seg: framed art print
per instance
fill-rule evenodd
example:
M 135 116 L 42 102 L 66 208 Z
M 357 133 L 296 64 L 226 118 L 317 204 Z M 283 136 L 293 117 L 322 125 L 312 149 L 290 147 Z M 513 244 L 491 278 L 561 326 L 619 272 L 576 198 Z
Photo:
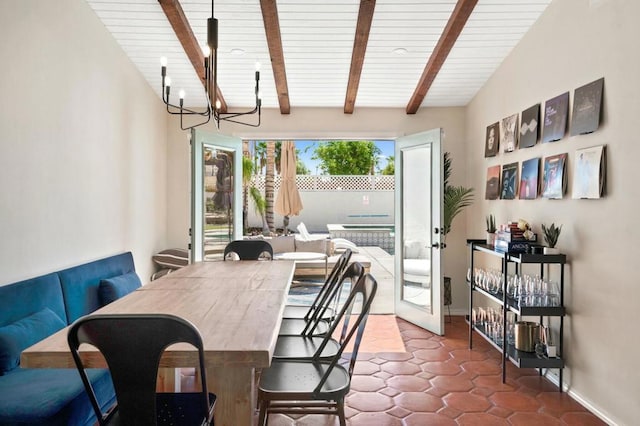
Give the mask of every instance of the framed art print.
M 520 137 L 519 146 L 523 148 L 533 147 L 537 142 L 539 138 L 540 108 L 540 104 L 536 104 L 522 112 L 521 117 L 521 121 L 519 133 Z
M 486 133 L 485 146 L 485 157 L 492 157 L 497 155 L 499 147 L 500 137 L 500 124 L 501 123 L 497 122 L 487 127 Z
M 600 123 L 601 109 L 603 91 L 604 77 L 597 80 L 575 90 L 570 133 L 572 136 L 582 134 L 592 133 L 598 129 Z
M 512 152 L 516 149 L 518 141 L 518 114 L 514 114 L 510 116 L 502 119 L 500 128 L 501 132 L 500 139 L 505 152 Z
M 499 165 L 488 167 L 487 174 L 485 199 L 490 200 L 494 200 L 499 199 L 500 193 L 500 180 L 501 166 Z
M 522 162 L 520 177 L 519 199 L 535 199 L 538 197 L 539 179 L 540 158 L 533 158 Z
M 518 163 L 514 163 L 506 164 L 502 167 L 502 173 L 501 192 L 500 199 L 515 199 L 517 194 L 518 186 Z
M 545 102 L 544 123 L 542 138 L 542 142 L 551 142 L 559 140 L 563 138 L 566 132 L 569 101 L 569 91 L 562 94 Z
M 557 199 L 563 198 L 566 189 L 567 175 L 566 165 L 567 153 L 560 154 L 546 157 L 544 161 L 543 174 L 543 186 L 542 195 L 544 198 Z

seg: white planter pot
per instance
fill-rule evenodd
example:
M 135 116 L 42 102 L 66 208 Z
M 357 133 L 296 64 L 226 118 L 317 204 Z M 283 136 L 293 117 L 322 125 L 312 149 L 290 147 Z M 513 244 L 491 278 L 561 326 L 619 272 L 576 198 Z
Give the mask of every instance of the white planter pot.
M 559 254 L 560 252 L 558 248 L 544 247 L 544 254 Z
M 496 245 L 495 244 L 496 234 L 494 233 L 487 233 L 486 236 L 486 244 L 492 246 Z

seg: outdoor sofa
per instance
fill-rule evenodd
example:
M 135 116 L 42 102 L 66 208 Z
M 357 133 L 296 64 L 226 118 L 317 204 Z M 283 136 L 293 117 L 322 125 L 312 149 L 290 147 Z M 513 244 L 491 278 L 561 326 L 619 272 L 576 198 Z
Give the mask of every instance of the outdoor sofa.
M 96 422 L 94 412 L 76 368 L 23 368 L 19 365 L 21 352 L 32 345 L 67 326 L 80 317 L 91 313 L 102 306 L 128 293 L 142 284 L 135 271 L 132 254 L 127 252 L 66 269 L 0 287 L 0 396 L 0 426 L 17 425 L 58 425 L 62 426 L 91 425 Z M 102 408 L 106 409 L 115 402 L 115 394 L 108 369 L 90 369 L 89 375 Z
M 281 253 L 296 252 L 307 252 L 322 253 L 327 255 L 327 267 L 329 271 L 333 268 L 340 255 L 345 250 L 341 244 L 337 249 L 335 243 L 332 239 L 324 237 L 308 240 L 304 240 L 298 235 L 287 235 L 289 236 L 266 237 L 251 237 L 254 238 L 263 238 L 270 243 L 273 249 L 274 256 Z M 294 275 L 298 277 L 324 276 L 325 272 L 325 262 L 322 258 L 317 260 L 301 261 L 297 261 Z M 349 247 L 354 253 L 351 258 L 352 262 L 358 261 L 365 267 L 365 272 L 369 272 L 371 265 L 371 261 L 367 256 L 357 253 L 357 247 L 353 245 Z

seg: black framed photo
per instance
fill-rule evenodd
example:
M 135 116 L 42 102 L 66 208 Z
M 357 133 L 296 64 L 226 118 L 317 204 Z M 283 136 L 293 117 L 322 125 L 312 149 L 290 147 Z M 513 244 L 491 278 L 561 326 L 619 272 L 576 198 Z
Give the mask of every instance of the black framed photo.
M 543 143 L 557 141 L 563 138 L 566 132 L 567 124 L 569 101 L 569 92 L 566 92 L 545 102 L 544 123 L 542 141 Z
M 504 148 L 504 152 L 512 152 L 516 149 L 518 142 L 518 114 L 514 114 L 502 119 L 501 124 L 501 134 L 500 139 L 502 144 Z
M 501 123 L 497 122 L 487 127 L 486 133 L 485 148 L 485 157 L 492 157 L 497 155 L 499 149 L 500 137 L 500 124 Z
M 575 90 L 570 133 L 573 136 L 583 134 L 591 133 L 597 130 L 600 123 L 604 78 L 601 78 Z
M 536 104 L 522 112 L 521 117 L 520 131 L 519 132 L 520 136 L 519 147 L 524 148 L 533 147 L 537 142 L 539 138 L 540 120 L 540 104 Z

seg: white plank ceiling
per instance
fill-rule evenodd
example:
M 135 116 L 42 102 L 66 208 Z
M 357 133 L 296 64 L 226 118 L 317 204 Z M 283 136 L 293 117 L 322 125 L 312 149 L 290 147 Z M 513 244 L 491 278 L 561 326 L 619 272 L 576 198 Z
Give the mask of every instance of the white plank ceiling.
M 359 7 L 359 0 L 277 0 L 289 96 L 291 107 L 344 107 Z M 406 107 L 416 87 L 426 64 L 456 4 L 456 0 L 377 0 L 362 71 L 355 107 Z M 423 101 L 422 106 L 462 106 L 468 103 L 545 9 L 552 0 L 479 0 L 457 41 Z M 169 62 L 167 73 L 171 76 L 174 96 L 181 87 L 187 92 L 186 105 L 205 106 L 204 90 L 157 0 L 86 0 L 152 87 L 160 95 L 160 56 L 166 56 Z M 214 15 L 219 21 L 218 84 L 230 109 L 252 106 L 254 101 L 254 63 L 261 62 L 261 93 L 264 108 L 279 108 L 259 0 L 216 0 Z M 211 2 L 207 0 L 179 0 L 196 37 L 203 46 L 206 42 L 206 21 L 211 15 Z M 244 53 L 239 55 L 232 53 L 238 48 Z M 403 54 L 393 53 L 397 49 L 405 49 Z

